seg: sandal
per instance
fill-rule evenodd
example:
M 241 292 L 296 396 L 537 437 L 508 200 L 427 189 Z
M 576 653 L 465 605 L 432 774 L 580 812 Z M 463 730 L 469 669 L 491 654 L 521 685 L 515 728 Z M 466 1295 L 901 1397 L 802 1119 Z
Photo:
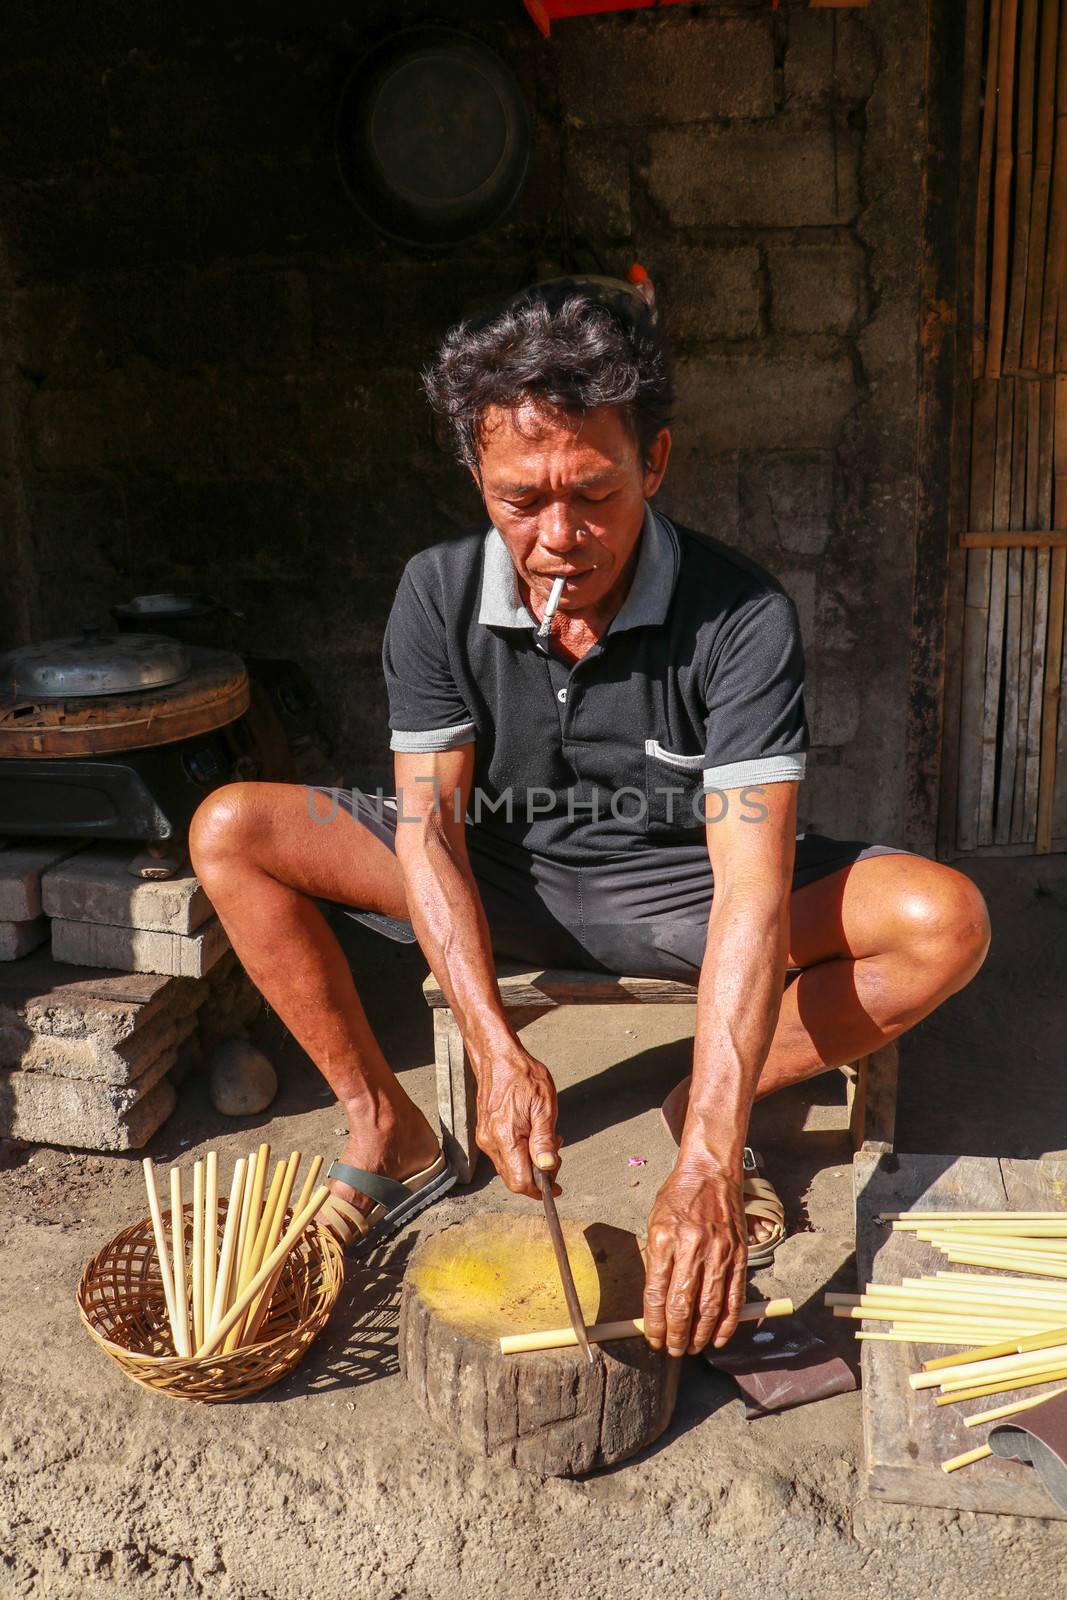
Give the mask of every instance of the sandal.
M 775 1189 L 766 1176 L 762 1159 L 758 1153 L 746 1146 L 743 1153 L 743 1187 L 744 1209 L 747 1216 L 757 1221 L 771 1222 L 774 1230 L 769 1238 L 749 1246 L 748 1267 L 753 1268 L 769 1264 L 773 1259 L 776 1250 L 787 1236 L 784 1207 Z
M 458 1180 L 443 1151 L 431 1166 L 401 1181 L 359 1169 L 338 1160 L 332 1162 L 324 1180 L 337 1179 L 378 1202 L 366 1216 L 349 1202 L 332 1193 L 318 1214 L 318 1220 L 331 1227 L 348 1255 L 360 1255 L 368 1252 L 445 1194 Z

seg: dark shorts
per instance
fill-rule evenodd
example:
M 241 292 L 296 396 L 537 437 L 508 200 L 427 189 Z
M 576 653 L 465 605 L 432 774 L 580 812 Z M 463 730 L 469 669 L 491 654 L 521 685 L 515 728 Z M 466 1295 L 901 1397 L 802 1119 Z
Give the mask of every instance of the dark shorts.
M 468 855 L 490 928 L 493 949 L 498 958 L 538 966 L 575 967 L 622 974 L 695 981 L 703 958 L 713 893 L 713 877 L 705 843 L 657 846 L 593 864 L 573 865 L 542 856 L 467 822 Z M 882 855 L 915 853 L 884 845 L 808 833 L 797 835 L 792 887 L 794 891 L 855 862 Z M 353 816 L 395 853 L 396 806 L 348 788 L 317 790 Z M 392 938 L 413 943 L 415 936 L 409 923 L 344 906 L 345 914 Z

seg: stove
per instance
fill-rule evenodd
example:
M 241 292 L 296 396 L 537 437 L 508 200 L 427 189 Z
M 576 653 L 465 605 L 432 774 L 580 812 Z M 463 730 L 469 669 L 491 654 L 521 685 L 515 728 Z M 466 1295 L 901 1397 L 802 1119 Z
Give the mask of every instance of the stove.
M 154 631 L 110 633 L 88 628 L 81 637 L 34 644 L 0 657 L 0 836 L 127 840 L 172 850 L 183 842 L 191 817 L 206 794 L 232 780 L 319 781 L 332 771 L 314 692 L 303 671 L 292 661 L 238 655 Z

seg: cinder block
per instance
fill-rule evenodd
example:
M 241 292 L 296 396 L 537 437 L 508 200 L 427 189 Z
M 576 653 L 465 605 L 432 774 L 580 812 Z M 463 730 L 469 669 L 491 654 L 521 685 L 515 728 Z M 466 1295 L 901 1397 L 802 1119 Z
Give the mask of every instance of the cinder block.
M 164 1052 L 175 1047 L 196 1025 L 195 1014 L 176 1021 L 168 1011 L 157 1015 L 119 1044 L 102 1043 L 92 1038 L 75 1038 L 35 1033 L 23 1026 L 0 1025 L 0 1067 L 48 1073 L 52 1075 L 118 1084 L 132 1083 L 142 1076 Z
M 49 932 L 49 923 L 47 917 L 39 916 L 28 921 L 0 921 L 0 961 L 16 961 L 31 952 L 47 940 Z
M 567 139 L 566 184 L 567 200 L 575 216 L 581 218 L 583 230 L 593 238 L 629 236 L 631 227 L 630 152 L 615 134 L 591 129 L 572 132 Z
M 148 930 L 115 927 L 97 923 L 69 921 L 57 918 L 52 920 L 52 952 L 55 959 L 76 964 L 117 968 L 136 973 L 163 973 L 178 977 L 203 977 L 229 946 L 225 932 L 217 917 L 206 923 L 198 932 L 188 935 Z
M 127 869 L 132 854 L 128 847 L 97 846 L 51 868 L 44 875 L 42 886 L 43 907 L 49 916 L 69 921 L 99 923 L 119 927 L 190 935 L 213 915 L 212 907 L 192 869 L 166 881 L 150 881 L 132 877 Z
M 746 524 L 755 543 L 767 550 L 780 549 L 791 553 L 813 555 L 823 551 L 833 531 L 833 456 L 829 450 L 763 453 L 745 452 L 742 458 L 741 485 Z
M 91 1039 L 100 1047 L 120 1043 L 163 1011 L 183 1016 L 204 1002 L 210 992 L 206 983 L 151 973 L 86 971 L 84 967 L 57 963 L 50 952 L 38 952 L 16 965 L 0 967 L 0 1025 L 25 1028 L 41 1034 L 72 1039 Z
M 851 362 L 844 356 L 797 356 L 770 351 L 766 354 L 678 361 L 676 372 L 678 429 L 692 446 L 709 455 L 747 448 L 756 439 L 767 449 L 834 447 L 844 420 L 858 399 Z
M 82 848 L 77 841 L 43 841 L 38 843 L 12 846 L 0 851 L 0 921 L 24 922 L 38 917 L 42 911 L 41 877 L 48 869 Z
M 753 338 L 759 334 L 760 300 L 760 267 L 758 250 L 751 246 L 720 248 L 673 245 L 667 250 L 646 252 L 642 257 L 660 296 L 661 312 L 672 340 Z
M 855 219 L 858 205 L 857 171 L 859 152 L 858 131 L 839 122 L 835 146 L 829 119 L 821 115 L 814 119 L 775 118 L 773 124 L 716 126 L 653 130 L 649 138 L 648 185 L 652 197 L 674 226 L 799 227 L 844 224 Z
M 857 245 L 847 243 L 840 246 L 789 246 L 768 249 L 771 286 L 770 324 L 778 331 L 805 334 L 831 333 L 842 334 L 849 332 L 863 311 L 863 253 Z
M 789 12 L 784 71 L 785 92 L 789 104 L 802 102 L 827 103 L 834 97 L 846 104 L 862 104 L 872 92 L 877 72 L 877 53 L 872 31 L 863 16 L 834 8 L 811 11 L 794 9 Z
M 33 1142 L 102 1150 L 132 1148 L 144 1143 L 171 1111 L 175 1103 L 173 1087 L 164 1085 L 171 1092 L 153 1100 L 146 1113 L 136 1108 L 165 1082 L 164 1076 L 176 1060 L 177 1050 L 173 1049 L 162 1054 L 152 1068 L 132 1086 L 110 1085 L 13 1069 L 0 1070 L 0 1134 Z
M 103 1086 L 38 1074 L 0 1071 L 0 1131 L 6 1136 L 38 1144 L 105 1151 L 141 1148 L 173 1111 L 177 1094 L 165 1075 L 130 1099 L 128 1091 L 108 1090 Z
M 773 71 L 774 62 L 770 17 L 729 19 L 706 15 L 698 17 L 663 16 L 654 27 L 621 25 L 619 19 L 568 31 L 567 47 L 559 55 L 561 109 L 567 119 L 591 125 L 687 122 L 710 118 L 766 118 L 774 113 Z

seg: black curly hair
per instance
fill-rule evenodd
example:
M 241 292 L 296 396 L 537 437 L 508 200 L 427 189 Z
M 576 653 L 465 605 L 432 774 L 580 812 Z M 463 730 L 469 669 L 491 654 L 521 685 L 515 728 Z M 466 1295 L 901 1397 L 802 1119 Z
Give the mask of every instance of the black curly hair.
M 431 365 L 421 374 L 429 403 L 446 420 L 458 460 L 478 473 L 480 430 L 488 408 L 515 409 L 528 399 L 575 416 L 604 405 L 621 409 L 643 457 L 669 418 L 674 394 L 667 352 L 655 326 L 655 317 L 636 293 L 620 283 L 619 292 L 578 282 L 554 281 L 533 286 L 495 312 L 456 324 L 445 336 Z

